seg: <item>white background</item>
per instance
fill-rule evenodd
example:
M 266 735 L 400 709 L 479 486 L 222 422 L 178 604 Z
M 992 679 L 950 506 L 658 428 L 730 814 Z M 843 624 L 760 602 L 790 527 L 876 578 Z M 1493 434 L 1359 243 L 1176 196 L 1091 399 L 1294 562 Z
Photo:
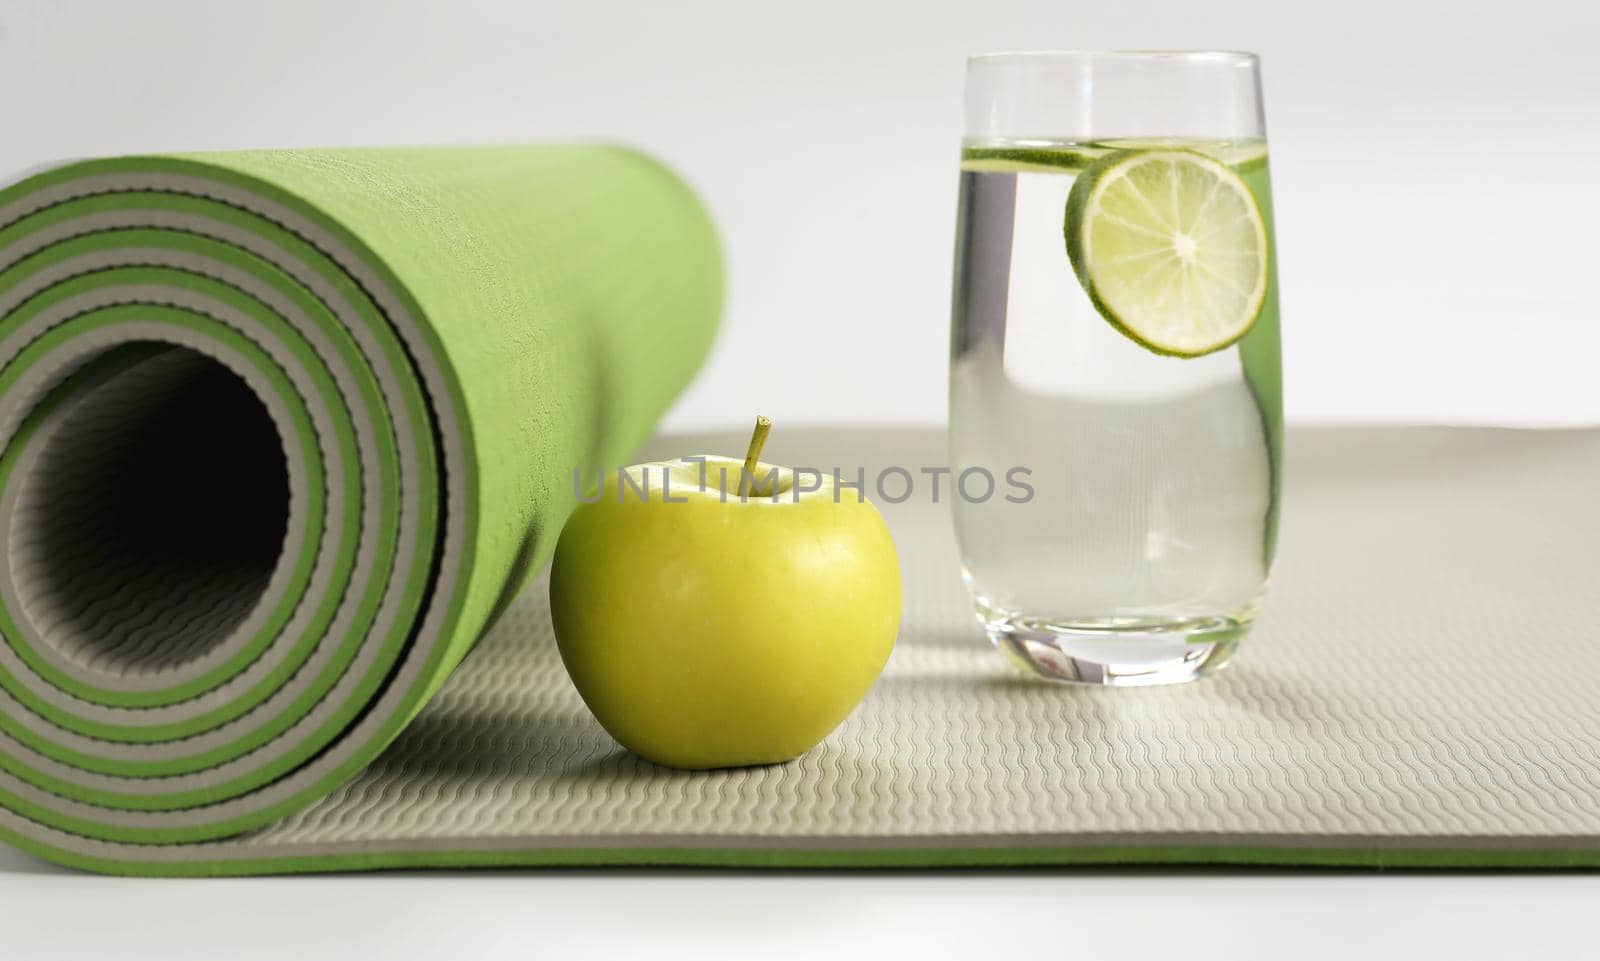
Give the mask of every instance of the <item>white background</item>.
M 1594 297 L 1600 239 L 1600 5 L 1591 0 L 1056 0 L 561 1 L 515 0 L 385 0 L 381 2 L 176 0 L 0 0 L 0 172 L 60 157 L 159 149 L 598 137 L 630 140 L 662 155 L 701 188 L 724 232 L 732 281 L 725 330 L 707 370 L 670 417 L 671 427 L 743 425 L 756 408 L 783 422 L 944 420 L 948 303 L 964 55 L 985 50 L 1050 47 L 1232 47 L 1263 54 L 1278 221 L 1290 419 L 1600 423 L 1600 310 Z
M 658 152 L 701 188 L 725 234 L 732 283 L 725 330 L 707 370 L 668 418 L 675 428 L 745 423 L 757 408 L 782 422 L 942 421 L 962 57 L 982 50 L 1054 47 L 1239 47 L 1263 54 L 1282 267 L 1288 408 L 1291 419 L 1515 423 L 1600 423 L 1600 313 L 1594 293 L 1600 262 L 1600 5 L 1590 0 L 1046 0 L 761 3 L 757 0 L 254 2 L 0 0 L 0 177 L 52 159 L 117 152 L 259 146 L 621 138 Z M 1110 873 L 816 875 L 519 873 L 149 884 L 60 874 L 0 848 L 0 956 L 40 957 L 46 934 L 103 956 L 139 957 L 149 945 L 179 943 L 163 955 L 207 957 L 205 944 L 241 945 L 237 957 L 351 954 L 360 935 L 380 958 L 567 955 L 583 945 L 603 956 L 819 953 L 985 956 L 1318 957 L 1563 953 L 1588 936 L 1600 883 L 1589 877 Z

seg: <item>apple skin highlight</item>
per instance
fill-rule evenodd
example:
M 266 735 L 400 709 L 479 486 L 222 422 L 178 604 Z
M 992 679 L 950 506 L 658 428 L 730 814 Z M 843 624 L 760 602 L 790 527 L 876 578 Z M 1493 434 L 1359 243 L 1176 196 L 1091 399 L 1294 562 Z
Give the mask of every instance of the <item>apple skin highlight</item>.
M 863 699 L 882 670 L 898 634 L 901 610 L 901 579 L 895 544 L 877 509 L 857 491 L 822 477 L 820 489 L 793 494 L 794 472 L 760 463 L 750 497 L 738 497 L 741 461 L 707 455 L 703 467 L 699 458 L 629 467 L 630 487 L 579 505 L 558 539 L 550 581 L 551 612 L 562 659 L 580 695 L 605 729 L 628 750 L 659 764 L 688 770 L 790 761 L 820 743 Z M 776 484 L 760 487 L 772 471 Z

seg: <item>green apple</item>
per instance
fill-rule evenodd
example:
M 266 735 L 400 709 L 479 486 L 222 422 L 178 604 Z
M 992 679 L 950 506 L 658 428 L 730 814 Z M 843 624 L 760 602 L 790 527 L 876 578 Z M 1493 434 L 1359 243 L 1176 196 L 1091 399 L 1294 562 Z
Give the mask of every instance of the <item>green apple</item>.
M 900 626 L 901 582 L 895 545 L 878 511 L 847 481 L 758 463 L 757 456 L 768 423 L 762 418 L 746 462 L 716 456 L 634 465 L 601 485 L 598 501 L 580 504 L 560 534 L 550 580 L 551 612 L 562 659 L 579 693 L 605 729 L 625 747 L 653 762 L 677 768 L 696 769 L 774 763 L 793 759 L 816 745 L 843 721 L 868 692 L 886 662 Z

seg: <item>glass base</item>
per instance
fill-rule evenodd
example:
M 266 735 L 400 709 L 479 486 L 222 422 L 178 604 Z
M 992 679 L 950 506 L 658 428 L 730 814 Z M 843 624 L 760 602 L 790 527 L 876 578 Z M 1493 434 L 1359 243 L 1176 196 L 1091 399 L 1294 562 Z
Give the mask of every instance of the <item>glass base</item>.
M 980 609 L 978 615 L 995 646 L 1026 672 L 1051 681 L 1092 685 L 1139 686 L 1189 682 L 1219 669 L 1226 664 L 1251 626 L 1248 618 L 1225 617 L 1164 621 L 1145 620 L 1078 622 L 1053 622 Z

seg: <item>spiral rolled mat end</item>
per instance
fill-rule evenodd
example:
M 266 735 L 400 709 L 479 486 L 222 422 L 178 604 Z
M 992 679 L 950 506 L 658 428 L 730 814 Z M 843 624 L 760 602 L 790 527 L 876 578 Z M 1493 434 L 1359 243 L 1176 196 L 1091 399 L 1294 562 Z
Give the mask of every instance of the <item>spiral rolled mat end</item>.
M 101 866 L 181 858 L 182 844 L 241 833 L 305 806 L 347 779 L 387 744 L 445 679 L 520 582 L 543 563 L 572 501 L 571 471 L 622 463 L 704 359 L 721 306 L 721 261 L 710 220 L 684 184 L 638 153 L 610 147 L 551 146 L 459 149 L 284 151 L 90 161 L 48 171 L 0 192 L 0 787 L 0 836 L 62 860 Z

